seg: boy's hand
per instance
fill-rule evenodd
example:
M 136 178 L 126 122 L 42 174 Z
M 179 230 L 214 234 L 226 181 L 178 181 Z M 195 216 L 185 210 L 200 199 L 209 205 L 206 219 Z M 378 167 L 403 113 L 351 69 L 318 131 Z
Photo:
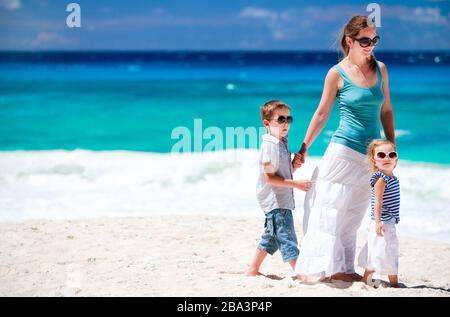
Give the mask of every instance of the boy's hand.
M 309 191 L 311 187 L 311 181 L 307 180 L 294 180 L 295 188 L 296 188 L 303 191 Z
M 384 224 L 383 226 L 382 222 L 376 222 L 376 232 L 378 236 L 384 236 Z

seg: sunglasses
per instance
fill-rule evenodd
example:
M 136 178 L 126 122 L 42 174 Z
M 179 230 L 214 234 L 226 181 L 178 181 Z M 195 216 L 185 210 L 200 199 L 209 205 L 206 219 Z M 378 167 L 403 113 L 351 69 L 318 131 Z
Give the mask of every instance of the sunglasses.
M 377 158 L 382 159 L 386 158 L 387 155 L 390 159 L 396 159 L 398 156 L 397 152 L 394 151 L 392 152 L 387 153 L 383 152 L 377 152 L 376 155 Z
M 373 42 L 373 46 L 376 46 L 378 43 L 380 39 L 380 38 L 378 35 L 371 39 L 368 37 L 364 37 L 357 39 L 359 38 L 350 37 L 353 39 L 359 42 L 360 46 L 364 48 L 367 47 L 369 47 Z
M 272 120 L 276 120 L 278 124 L 283 124 L 287 122 L 288 124 L 289 122 L 289 124 L 293 122 L 293 117 L 291 116 L 277 116 L 279 117 L 275 119 L 275 118 Z

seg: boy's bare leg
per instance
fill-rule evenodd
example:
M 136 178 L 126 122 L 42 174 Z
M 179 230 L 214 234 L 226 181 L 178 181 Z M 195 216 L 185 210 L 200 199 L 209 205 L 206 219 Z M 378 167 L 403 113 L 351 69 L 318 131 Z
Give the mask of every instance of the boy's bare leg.
M 398 276 L 396 275 L 388 275 L 389 281 L 391 285 L 391 287 L 396 288 L 398 288 Z
M 291 266 L 294 271 L 295 271 L 295 268 L 297 259 L 296 259 L 289 261 L 289 263 L 290 267 Z
M 246 274 L 248 276 L 253 276 L 262 275 L 259 271 L 261 265 L 268 253 L 264 250 L 257 248 L 255 253 L 254 258 L 251 265 Z

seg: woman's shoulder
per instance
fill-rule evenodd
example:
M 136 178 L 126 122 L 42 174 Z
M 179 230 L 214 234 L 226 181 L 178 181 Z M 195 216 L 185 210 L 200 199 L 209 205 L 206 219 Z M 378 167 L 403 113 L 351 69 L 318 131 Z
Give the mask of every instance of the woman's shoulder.
M 387 67 L 385 63 L 381 61 L 377 60 L 376 61 L 379 67 L 383 74 L 384 73 L 387 71 Z
M 330 67 L 327 73 L 327 77 L 328 75 L 335 76 L 339 76 L 339 70 L 338 72 L 339 63 L 336 64 Z
M 333 66 L 328 70 L 326 77 L 326 80 L 329 81 L 336 83 L 338 83 L 341 77 L 339 70 L 337 69 L 337 65 L 339 64 L 337 64 Z

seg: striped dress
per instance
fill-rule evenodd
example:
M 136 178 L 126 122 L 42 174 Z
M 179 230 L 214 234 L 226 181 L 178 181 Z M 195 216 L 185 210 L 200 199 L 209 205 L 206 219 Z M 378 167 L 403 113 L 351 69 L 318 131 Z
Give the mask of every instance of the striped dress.
M 388 176 L 381 172 L 377 171 L 372 175 L 370 179 L 371 191 L 371 219 L 375 220 L 374 210 L 375 202 L 375 195 L 374 186 L 376 182 L 381 176 L 386 184 L 385 190 L 383 196 L 382 208 L 381 213 L 381 221 L 386 222 L 395 220 L 395 223 L 398 223 L 400 219 L 399 211 L 400 209 L 400 189 L 399 180 L 394 176 Z

